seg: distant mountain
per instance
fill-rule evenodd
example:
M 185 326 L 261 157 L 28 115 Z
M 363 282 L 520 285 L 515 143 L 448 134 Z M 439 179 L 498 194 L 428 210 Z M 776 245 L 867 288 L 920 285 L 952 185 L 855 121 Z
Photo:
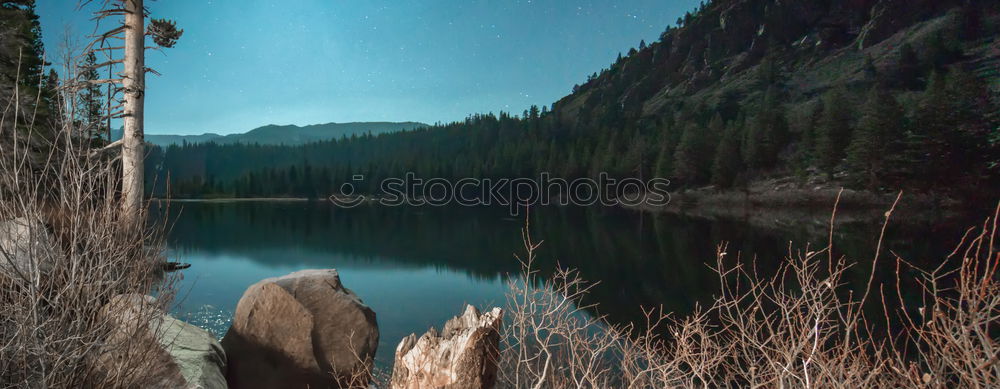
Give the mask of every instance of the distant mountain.
M 181 144 L 186 141 L 188 143 L 206 143 L 214 140 L 217 141 L 223 138 L 222 135 L 210 133 L 199 135 L 154 135 L 146 134 L 145 138 L 147 142 L 160 146 L 168 146 L 172 144 Z M 114 135 L 116 139 L 121 138 L 120 131 Z
M 214 142 L 220 144 L 231 144 L 240 143 L 244 144 L 291 145 L 298 145 L 369 133 L 375 134 L 405 131 L 426 127 L 427 124 L 416 122 L 353 122 L 349 123 L 328 123 L 303 126 L 289 125 L 268 125 L 256 128 L 245 133 L 222 135 L 211 133 L 207 133 L 199 135 L 159 135 L 147 134 L 145 138 L 147 142 L 159 146 L 167 146 L 186 142 L 190 144 Z M 114 131 L 112 135 L 114 139 L 121 139 L 121 129 Z

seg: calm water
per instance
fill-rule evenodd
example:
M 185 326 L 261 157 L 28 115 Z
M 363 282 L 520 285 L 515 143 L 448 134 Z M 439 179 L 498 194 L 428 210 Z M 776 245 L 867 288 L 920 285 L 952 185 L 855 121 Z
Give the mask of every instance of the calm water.
M 522 250 L 520 232 L 525 218 L 511 218 L 503 209 L 475 208 L 388 208 L 375 206 L 341 209 L 322 202 L 181 202 L 171 204 L 168 216 L 174 225 L 169 237 L 170 259 L 193 264 L 184 272 L 176 314 L 222 337 L 228 327 L 231 314 L 244 290 L 258 280 L 309 268 L 338 268 L 344 285 L 356 292 L 377 314 L 381 335 L 378 358 L 381 363 L 391 362 L 394 347 L 403 336 L 440 326 L 467 303 L 482 306 L 504 303 L 505 276 L 520 270 L 514 255 Z M 789 241 L 825 243 L 827 230 L 822 222 L 755 227 L 738 220 L 709 220 L 669 215 L 641 215 L 625 210 L 564 208 L 533 209 L 531 216 L 532 236 L 545 240 L 538 254 L 543 275 L 557 266 L 578 268 L 586 279 L 599 282 L 590 299 L 600 305 L 598 312 L 617 322 L 641 320 L 640 306 L 661 306 L 683 314 L 699 302 L 709 303 L 718 281 L 708 268 L 719 242 L 730 241 L 730 252 L 756 253 L 760 268 L 772 268 L 788 250 Z M 913 260 L 927 263 L 948 250 L 963 230 L 955 225 L 890 227 L 887 247 Z M 858 222 L 839 225 L 835 239 L 837 252 L 853 258 L 870 258 L 878 230 L 877 223 Z M 870 266 L 856 266 L 848 276 L 848 283 L 863 286 Z

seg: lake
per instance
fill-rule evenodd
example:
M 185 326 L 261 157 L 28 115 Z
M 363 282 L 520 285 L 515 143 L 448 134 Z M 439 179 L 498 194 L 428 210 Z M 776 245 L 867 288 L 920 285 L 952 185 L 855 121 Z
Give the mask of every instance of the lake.
M 324 202 L 292 201 L 236 201 L 232 202 L 174 202 L 163 212 L 173 225 L 168 236 L 169 259 L 193 264 L 183 272 L 175 314 L 222 337 L 244 289 L 262 279 L 310 268 L 337 268 L 345 286 L 351 289 L 376 312 L 381 334 L 377 361 L 386 367 L 399 340 L 410 333 L 422 333 L 432 326 L 439 328 L 468 303 L 482 307 L 505 304 L 506 276 L 520 271 L 514 253 L 522 253 L 521 232 L 525 217 L 511 217 L 504 208 L 362 206 L 346 210 Z M 588 301 L 599 304 L 596 313 L 607 315 L 612 322 L 642 321 L 641 307 L 663 306 L 667 310 L 683 314 L 699 303 L 709 304 L 719 281 L 710 269 L 718 243 L 728 241 L 730 254 L 742 250 L 745 259 L 756 253 L 759 268 L 773 270 L 788 251 L 790 241 L 799 249 L 808 241 L 818 248 L 826 242 L 828 231 L 823 216 L 813 221 L 775 222 L 763 227 L 735 219 L 705 219 L 667 214 L 643 214 L 622 209 L 553 207 L 531 210 L 531 236 L 544 242 L 538 252 L 541 273 L 548 274 L 557 266 L 579 269 L 584 278 L 598 282 Z M 965 224 L 929 223 L 890 227 L 886 247 L 914 261 L 930 264 L 940 260 L 961 236 Z M 838 223 L 834 237 L 836 252 L 869 265 L 852 267 L 845 280 L 854 288 L 864 288 L 880 223 L 876 221 Z M 877 279 L 891 278 L 885 269 Z

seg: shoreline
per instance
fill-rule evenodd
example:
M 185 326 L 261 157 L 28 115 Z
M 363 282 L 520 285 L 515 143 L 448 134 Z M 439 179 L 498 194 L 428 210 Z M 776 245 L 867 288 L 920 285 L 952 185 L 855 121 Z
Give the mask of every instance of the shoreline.
M 151 198 L 150 201 L 163 202 L 215 202 L 219 203 L 228 202 L 297 202 L 322 201 L 319 199 L 314 199 L 294 197 L 242 197 L 238 198 L 222 198 L 200 199 L 191 199 L 187 198 L 183 199 L 155 198 Z
M 892 209 L 891 223 L 913 224 L 933 222 L 961 221 L 974 212 L 971 208 L 954 199 L 941 194 L 903 191 L 898 203 L 892 208 L 900 192 L 881 193 L 828 186 L 808 188 L 796 185 L 776 186 L 755 184 L 743 190 L 721 190 L 711 187 L 692 189 L 672 193 L 669 205 L 659 206 L 640 205 L 622 208 L 654 215 L 663 213 L 715 220 L 721 219 L 740 220 L 756 227 L 785 229 L 794 228 L 829 228 L 832 219 L 837 224 L 861 222 L 884 222 L 888 212 Z

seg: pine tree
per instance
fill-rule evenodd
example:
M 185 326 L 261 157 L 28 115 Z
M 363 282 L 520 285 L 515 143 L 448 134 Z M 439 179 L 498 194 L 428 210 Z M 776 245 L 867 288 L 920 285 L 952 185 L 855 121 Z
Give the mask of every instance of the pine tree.
M 760 167 L 761 139 L 760 128 L 754 123 L 747 123 L 746 129 L 743 133 L 742 147 L 741 148 L 743 160 L 746 166 L 751 169 L 756 169 Z
M 665 140 L 661 140 L 660 147 L 654 169 L 654 176 L 660 178 L 669 178 L 673 176 L 673 162 L 674 158 L 672 152 L 668 144 Z
M 943 74 L 935 71 L 929 78 L 928 85 L 914 115 L 914 125 L 907 137 L 908 148 L 907 162 L 914 166 L 912 174 L 913 179 L 927 183 L 933 183 L 944 176 L 949 167 L 946 162 L 950 157 L 951 151 L 948 145 L 946 132 L 952 129 L 949 109 L 951 104 L 948 100 L 947 81 Z
M 616 177 L 619 170 L 618 161 L 619 163 L 617 133 L 612 133 L 608 141 L 595 149 L 592 158 L 590 172 L 590 177 L 597 178 L 602 171 Z
M 982 36 L 983 30 L 983 25 L 982 16 L 983 10 L 978 1 L 972 0 L 964 3 L 961 10 L 959 22 L 959 35 L 961 39 L 968 41 L 973 41 L 978 39 Z
M 58 110 L 59 102 L 59 93 L 58 89 L 60 86 L 60 81 L 58 73 L 53 69 L 49 69 L 47 77 L 43 80 L 43 84 L 41 98 L 41 105 L 50 111 L 54 112 Z
M 941 71 L 946 71 L 946 66 L 954 62 L 962 56 L 962 50 L 954 38 L 950 36 L 946 36 L 940 31 L 931 36 L 927 43 L 925 50 L 924 65 L 925 69 Z
M 785 77 L 777 60 L 774 56 L 769 54 L 762 59 L 756 71 L 757 85 L 763 88 L 779 87 L 785 82 Z
M 86 139 L 95 140 L 103 133 L 103 102 L 101 89 L 101 85 L 93 83 L 86 83 L 78 94 L 77 109 L 78 120 L 82 125 L 84 129 Z M 87 82 L 99 80 L 100 76 L 96 67 L 97 63 L 95 52 L 89 52 L 86 57 L 83 65 L 80 70 L 80 75 L 81 81 Z
M 719 100 L 715 107 L 715 111 L 721 116 L 724 121 L 731 121 L 735 120 L 741 109 L 741 96 L 735 89 L 728 89 L 720 94 Z
M 706 182 L 710 173 L 712 153 L 709 143 L 709 135 L 707 130 L 692 123 L 684 128 L 684 131 L 675 153 L 674 170 L 674 175 L 686 184 L 700 184 Z
M 771 87 L 765 95 L 764 101 L 760 110 L 750 123 L 744 144 L 744 158 L 748 166 L 754 169 L 765 169 L 774 166 L 779 158 L 779 154 L 787 143 L 789 137 L 787 120 L 776 87 Z
M 807 169 L 815 165 L 816 157 L 815 149 L 816 150 L 818 127 L 824 111 L 824 105 L 821 99 L 812 104 L 812 108 L 807 116 L 800 121 L 799 126 L 799 140 L 796 146 L 792 161 L 793 167 L 799 175 L 804 175 Z
M 728 188 L 732 186 L 742 169 L 741 150 L 740 151 L 741 128 L 733 122 L 727 128 L 716 150 L 712 167 L 712 184 L 722 188 Z
M 35 0 L 20 0 L 18 1 L 6 1 L 0 2 L 0 20 L 2 20 L 5 34 L 0 53 L 0 64 L 3 68 L 1 74 L 10 81 L 18 80 L 20 85 L 31 90 L 36 90 L 43 74 L 43 68 L 47 65 L 43 58 L 44 50 L 42 42 L 40 21 L 35 9 Z
M 829 175 L 833 174 L 836 168 L 846 155 L 846 150 L 851 140 L 852 129 L 851 122 L 854 115 L 847 97 L 847 91 L 842 88 L 835 88 L 827 92 L 822 101 L 823 106 L 822 115 L 819 120 L 816 137 L 816 147 L 815 151 L 818 167 Z
M 13 85 L 17 83 L 19 99 L 16 103 L 21 106 L 23 112 L 31 112 L 31 122 L 36 123 L 32 133 L 50 139 L 55 129 L 48 125 L 56 118 L 57 106 L 47 104 L 46 95 L 54 96 L 55 92 L 46 81 L 47 76 L 44 69 L 48 64 L 44 59 L 44 47 L 42 41 L 40 20 L 35 10 L 35 0 L 0 1 L 0 4 L 0 44 L 0 100 L 6 104 L 13 101 Z M 40 105 L 36 99 L 39 95 L 43 97 Z M 43 90 L 39 90 L 39 85 L 43 85 Z
M 920 66 L 920 61 L 916 52 L 911 44 L 906 43 L 901 46 L 899 51 L 896 76 L 899 84 L 902 88 L 913 90 L 919 88 L 921 75 Z
M 726 130 L 725 122 L 720 114 L 716 113 L 709 122 L 706 143 L 709 148 L 708 150 L 710 155 L 714 155 L 715 149 L 725 134 Z
M 879 72 L 877 67 L 871 55 L 866 55 L 864 65 L 864 72 L 866 80 L 873 82 L 877 80 L 879 76 Z
M 902 107 L 891 93 L 881 86 L 876 86 L 870 91 L 859 126 L 855 131 L 848 150 L 847 160 L 851 175 L 855 177 L 855 180 L 873 190 L 884 184 L 899 178 L 900 161 L 904 152 L 904 112 Z
M 988 156 L 999 151 L 995 148 L 988 148 L 988 140 L 996 136 L 1000 129 L 995 101 L 991 101 L 990 91 L 982 80 L 972 73 L 960 67 L 954 67 L 948 76 L 946 89 L 947 101 L 951 103 L 947 111 L 955 115 L 951 118 L 952 126 L 946 138 L 949 142 L 948 149 L 953 150 L 950 164 L 970 178 L 974 178 L 986 172 Z
M 624 169 L 631 169 L 631 172 L 640 177 L 646 177 L 649 172 L 646 168 L 649 157 L 649 146 L 646 137 L 638 134 L 633 137 L 623 158 L 622 163 Z
M 660 42 L 667 40 L 667 39 L 672 31 L 672 26 L 668 25 L 665 30 L 661 33 L 660 38 Z
M 569 152 L 569 155 L 561 171 L 561 176 L 567 180 L 574 179 L 579 177 L 579 164 L 576 150 L 572 148 Z

